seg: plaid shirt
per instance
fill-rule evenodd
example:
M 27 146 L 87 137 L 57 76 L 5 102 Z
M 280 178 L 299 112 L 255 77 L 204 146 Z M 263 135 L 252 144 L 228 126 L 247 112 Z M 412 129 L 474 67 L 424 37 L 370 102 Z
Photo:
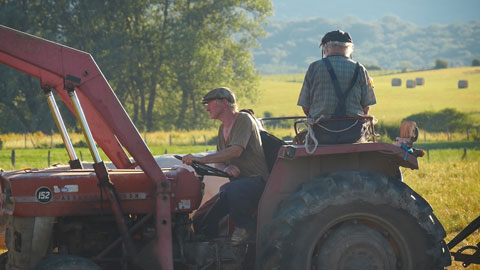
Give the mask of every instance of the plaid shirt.
M 304 107 L 309 109 L 309 115 L 316 119 L 321 118 L 329 119 L 333 117 L 337 102 L 334 86 L 329 73 L 323 61 L 319 60 L 310 64 L 300 93 L 297 105 Z M 357 81 L 346 99 L 347 116 L 364 115 L 363 108 L 376 104 L 373 82 L 364 66 L 360 65 L 360 68 Z M 356 62 L 351 59 L 344 56 L 328 56 L 339 82 L 342 91 L 345 92 L 349 86 L 355 70 Z

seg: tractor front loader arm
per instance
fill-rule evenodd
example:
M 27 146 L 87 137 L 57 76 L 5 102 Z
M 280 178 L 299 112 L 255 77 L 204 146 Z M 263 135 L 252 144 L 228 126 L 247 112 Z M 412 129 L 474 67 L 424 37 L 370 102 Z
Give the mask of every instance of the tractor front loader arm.
M 171 244 L 171 222 L 169 193 L 170 189 L 166 177 L 159 166 L 128 115 L 90 54 L 19 31 L 0 25 L 0 62 L 39 79 L 41 84 L 41 88 L 54 90 L 71 111 L 75 113 L 75 109 L 70 100 L 69 92 L 75 90 L 94 139 L 117 168 L 133 168 L 139 166 L 157 187 L 156 210 L 156 215 L 158 246 L 158 257 L 163 269 L 173 269 L 173 262 Z M 131 162 L 123 147 L 128 151 L 135 161 Z

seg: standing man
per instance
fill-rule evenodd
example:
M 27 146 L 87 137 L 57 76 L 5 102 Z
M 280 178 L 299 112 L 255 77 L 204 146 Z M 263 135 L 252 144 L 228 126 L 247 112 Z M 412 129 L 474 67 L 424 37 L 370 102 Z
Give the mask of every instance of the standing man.
M 181 159 L 183 163 L 190 165 L 194 162 L 207 163 L 216 163 L 217 167 L 224 170 L 230 176 L 232 180 L 220 187 L 220 191 L 217 200 L 209 211 L 203 216 L 195 229 L 200 231 L 208 236 L 214 236 L 218 234 L 218 222 L 229 213 L 236 227 L 231 240 L 236 243 L 244 242 L 256 226 L 254 214 L 263 191 L 268 172 L 259 131 L 255 121 L 249 113 L 238 112 L 234 93 L 226 87 L 221 87 L 212 90 L 203 97 L 202 103 L 206 105 L 206 109 L 209 113 L 211 118 L 221 121 L 218 134 L 217 152 L 201 157 L 196 157 L 190 154 L 186 155 Z
M 308 116 L 313 132 L 318 143 L 330 144 L 341 143 L 351 143 L 360 140 L 365 134 L 366 128 L 363 120 L 340 121 L 319 123 L 319 120 L 344 118 L 368 115 L 369 107 L 375 104 L 376 100 L 373 89 L 373 82 L 364 66 L 351 59 L 354 46 L 350 34 L 340 30 L 327 32 L 321 41 L 322 53 L 326 57 L 310 64 L 300 93 L 297 105 L 301 106 L 304 112 Z

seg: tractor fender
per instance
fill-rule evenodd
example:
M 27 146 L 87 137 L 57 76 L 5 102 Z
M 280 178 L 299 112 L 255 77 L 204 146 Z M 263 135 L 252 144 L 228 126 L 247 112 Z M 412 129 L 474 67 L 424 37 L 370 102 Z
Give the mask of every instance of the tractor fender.
M 263 226 L 269 223 L 272 217 L 274 209 L 281 201 L 287 198 L 300 184 L 313 179 L 323 174 L 347 170 L 364 170 L 378 172 L 392 179 L 397 179 L 401 182 L 402 178 L 399 168 L 402 167 L 413 169 L 418 169 L 418 162 L 416 157 L 409 153 L 407 153 L 399 147 L 388 143 L 357 143 L 355 144 L 325 145 L 320 145 L 313 154 L 307 153 L 304 146 L 292 145 L 287 145 L 281 147 L 267 182 L 261 199 L 259 205 L 258 212 L 257 231 L 260 231 Z

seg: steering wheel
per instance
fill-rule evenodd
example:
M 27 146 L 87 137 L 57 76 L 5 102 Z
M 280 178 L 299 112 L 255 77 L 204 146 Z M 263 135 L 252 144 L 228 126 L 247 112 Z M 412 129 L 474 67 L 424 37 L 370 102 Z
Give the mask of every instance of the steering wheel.
M 223 177 L 230 178 L 230 176 L 225 172 L 214 167 L 201 163 L 194 161 L 191 166 L 192 166 L 197 174 L 202 176 L 207 175 Z M 178 155 L 173 156 L 179 160 L 182 160 L 182 157 Z

